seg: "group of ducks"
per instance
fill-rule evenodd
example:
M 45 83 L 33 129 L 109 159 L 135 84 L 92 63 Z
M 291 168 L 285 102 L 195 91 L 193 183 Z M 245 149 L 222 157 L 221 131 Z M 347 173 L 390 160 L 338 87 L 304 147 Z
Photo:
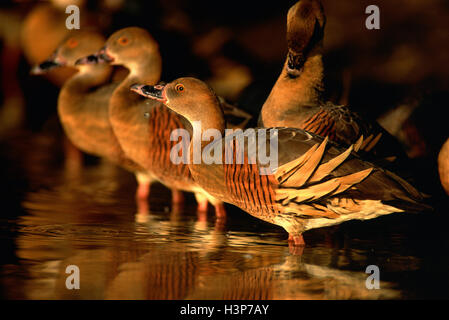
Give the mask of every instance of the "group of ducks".
M 224 202 L 235 205 L 255 217 L 282 227 L 289 233 L 289 242 L 295 246 L 304 246 L 303 232 L 315 228 L 333 225 L 352 219 L 364 220 L 395 212 L 426 210 L 422 194 L 406 181 L 380 165 L 402 156 L 392 137 L 376 123 L 364 120 L 348 108 L 323 101 L 321 95 L 323 88 L 322 42 L 326 19 L 320 0 L 301 0 L 289 9 L 287 19 L 287 35 L 288 53 L 281 73 L 260 112 L 259 123 L 260 128 L 277 128 L 278 153 L 278 167 L 267 175 L 260 175 L 262 164 L 249 162 L 246 148 L 243 164 L 172 163 L 169 153 L 177 143 L 169 137 L 175 129 L 184 129 L 190 132 L 190 136 L 201 136 L 209 129 L 219 130 L 222 139 L 201 142 L 201 150 L 219 142 L 225 156 L 225 129 L 237 127 L 226 120 L 228 115 L 245 113 L 224 103 L 207 84 L 197 78 L 183 77 L 166 84 L 159 84 L 162 64 L 158 44 L 146 30 L 136 27 L 124 28 L 114 33 L 106 40 L 95 32 L 75 31 L 61 44 L 50 58 L 33 69 L 33 73 L 41 73 L 62 66 L 75 68 L 78 72 L 63 85 L 58 98 L 58 114 L 67 136 L 80 150 L 109 160 L 135 174 L 138 184 L 136 195 L 138 202 L 146 202 L 152 182 L 160 182 L 171 189 L 173 203 L 183 202 L 183 191 L 194 193 L 200 211 L 206 211 L 210 202 L 214 206 L 217 219 L 225 219 Z M 122 66 L 130 71 L 125 75 L 116 71 L 115 66 Z M 237 157 L 235 147 L 231 157 Z M 203 126 L 193 125 L 199 120 Z

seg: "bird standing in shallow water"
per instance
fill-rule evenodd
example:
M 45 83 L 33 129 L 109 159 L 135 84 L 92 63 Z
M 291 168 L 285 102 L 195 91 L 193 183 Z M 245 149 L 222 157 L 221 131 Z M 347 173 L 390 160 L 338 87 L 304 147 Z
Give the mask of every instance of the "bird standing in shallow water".
M 66 38 L 50 58 L 33 68 L 32 73 L 37 74 L 46 72 L 63 66 L 71 67 L 79 71 L 63 85 L 58 98 L 58 114 L 65 132 L 74 145 L 85 152 L 108 160 L 136 174 L 139 184 L 138 190 L 146 189 L 145 180 L 146 174 L 144 169 L 125 155 L 112 129 L 109 119 L 109 98 L 118 85 L 118 82 L 110 82 L 113 74 L 113 69 L 110 65 L 89 63 L 82 65 L 75 63 L 81 58 L 98 49 L 103 45 L 105 40 L 102 35 L 92 32 L 76 31 Z M 147 212 L 145 204 L 147 197 L 138 198 L 138 212 Z
M 323 101 L 322 97 L 324 89 L 323 80 L 322 44 L 326 19 L 322 5 L 319 0 L 300 0 L 289 9 L 287 17 L 287 36 L 288 54 L 281 73 L 262 108 L 258 125 L 265 127 L 289 127 L 303 129 L 321 136 L 328 136 L 330 140 L 346 145 L 356 144 L 356 148 L 370 152 L 379 157 L 405 157 L 400 144 L 377 123 L 366 121 L 356 113 L 346 107 Z M 363 135 L 363 143 L 357 145 L 357 141 Z
M 128 88 L 133 84 L 139 82 L 154 84 L 158 83 L 160 78 L 162 65 L 158 44 L 145 29 L 134 27 L 129 27 L 119 30 L 110 36 L 102 50 L 89 58 L 100 63 L 108 62 L 113 65 L 120 65 L 129 69 L 129 74 L 114 91 L 110 99 L 109 110 L 109 118 L 115 134 L 126 155 L 145 169 L 150 177 L 148 184 L 159 181 L 172 190 L 174 204 L 184 201 L 182 191 L 193 192 L 198 202 L 198 208 L 201 213 L 207 211 L 208 201 L 214 205 L 217 217 L 222 218 L 226 215 L 223 202 L 216 199 L 203 190 L 193 179 L 186 164 L 175 165 L 170 158 L 171 151 L 179 141 L 171 141 L 171 133 L 179 129 L 186 128 L 185 120 L 159 102 L 145 99 L 131 92 Z M 90 60 L 87 57 L 84 61 Z
M 225 121 L 220 110 L 220 105 L 213 91 L 202 81 L 192 78 L 180 78 L 164 86 L 133 85 L 131 89 L 143 96 L 160 101 L 168 107 L 186 118 L 192 125 L 194 135 L 200 136 L 209 129 L 218 130 L 221 136 L 211 142 L 202 140 L 201 153 L 206 149 L 222 150 L 223 159 L 222 163 L 208 164 L 202 162 L 198 164 L 189 164 L 189 169 L 197 183 L 216 198 L 235 205 L 258 218 L 283 227 L 289 234 L 289 240 L 296 245 L 304 245 L 302 233 L 310 229 L 333 225 L 352 219 L 364 220 L 395 212 L 412 211 L 419 211 L 428 207 L 419 202 L 424 198 L 416 189 L 399 177 L 368 162 L 362 160 L 352 152 L 352 146 L 345 150 L 320 137 L 300 129 L 290 128 L 278 128 L 275 134 L 277 141 L 277 160 L 278 166 L 265 175 L 261 175 L 262 164 L 258 162 L 253 164 L 249 161 L 254 155 L 249 152 L 248 148 L 243 148 L 244 164 L 229 163 L 229 159 L 237 160 L 241 149 L 225 147 L 235 142 L 225 135 Z M 265 139 L 264 143 L 269 144 L 268 135 L 257 139 Z M 190 147 L 190 156 L 195 156 L 191 142 Z M 192 124 L 200 122 L 202 127 Z M 225 153 L 231 149 L 231 155 Z M 257 141 L 258 146 L 264 144 Z

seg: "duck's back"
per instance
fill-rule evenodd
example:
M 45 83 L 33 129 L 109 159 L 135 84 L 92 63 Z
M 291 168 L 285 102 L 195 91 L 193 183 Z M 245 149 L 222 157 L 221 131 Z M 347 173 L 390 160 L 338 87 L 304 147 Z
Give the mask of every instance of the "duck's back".
M 422 196 L 415 188 L 398 176 L 371 163 L 360 158 L 356 153 L 352 152 L 342 163 L 329 173 L 327 179 L 346 175 L 372 168 L 375 168 L 368 177 L 357 185 L 356 190 L 348 191 L 354 199 L 367 199 L 387 201 L 391 201 L 400 199 L 413 202 L 422 200 Z M 298 158 L 316 145 L 323 141 L 322 137 L 299 130 L 288 128 L 278 129 L 279 135 L 279 167 Z M 321 163 L 325 163 L 342 154 L 347 150 L 336 144 L 328 141 L 328 146 L 322 157 Z
M 357 142 L 360 137 L 363 136 L 363 142 L 360 149 L 366 152 L 370 152 L 374 157 L 385 158 L 394 156 L 404 158 L 405 154 L 402 147 L 398 141 L 393 137 L 375 121 L 368 121 L 357 113 L 344 106 L 338 105 L 329 102 L 321 104 L 315 103 L 298 105 L 296 109 L 286 111 L 281 117 L 267 123 L 278 127 L 282 126 L 302 129 L 314 134 L 324 137 L 328 136 L 330 140 L 343 145 L 348 146 Z M 268 126 L 265 122 L 260 124 L 264 126 Z

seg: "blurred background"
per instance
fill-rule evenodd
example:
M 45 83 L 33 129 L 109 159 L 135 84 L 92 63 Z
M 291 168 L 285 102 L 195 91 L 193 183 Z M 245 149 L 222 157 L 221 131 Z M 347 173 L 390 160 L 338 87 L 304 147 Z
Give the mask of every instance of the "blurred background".
M 252 4 L 234 0 L 214 3 L 207 1 L 130 1 L 112 0 L 100 1 L 84 0 L 72 1 L 57 0 L 53 1 L 3 1 L 0 13 L 1 79 L 0 137 L 4 138 L 19 129 L 41 132 L 52 123 L 57 124 L 55 116 L 58 89 L 73 70 L 57 70 L 44 77 L 29 77 L 30 66 L 47 58 L 58 44 L 70 31 L 65 28 L 66 5 L 77 4 L 81 11 L 81 28 L 99 30 L 106 36 L 121 28 L 134 25 L 146 28 L 160 44 L 163 60 L 163 80 L 169 81 L 180 76 L 191 75 L 207 81 L 220 95 L 257 115 L 260 108 L 281 70 L 286 54 L 285 32 L 287 10 L 295 1 L 281 1 Z M 381 12 L 381 30 L 366 30 L 365 25 L 365 9 L 372 1 L 347 1 L 339 2 L 323 0 L 327 21 L 324 40 L 326 96 L 335 103 L 349 104 L 353 109 L 378 120 L 386 129 L 400 140 L 411 158 L 433 158 L 449 134 L 443 111 L 448 97 L 449 67 L 447 63 L 449 36 L 448 28 L 449 2 L 442 0 L 416 1 L 375 1 Z
M 80 7 L 81 29 L 100 30 L 106 37 L 122 27 L 139 26 L 148 30 L 159 43 L 163 61 L 162 81 L 170 81 L 181 76 L 193 76 L 205 80 L 224 98 L 255 115 L 251 124 L 255 125 L 259 111 L 281 71 L 287 50 L 285 36 L 287 10 L 297 1 L 289 0 L 246 2 L 240 0 L 216 1 L 199 0 L 195 1 L 167 0 L 151 1 L 93 0 L 27 1 L 2 1 L 0 9 L 0 175 L 2 179 L 0 191 L 3 203 L 2 219 L 10 221 L 27 212 L 23 202 L 30 192 L 47 188 L 53 181 L 51 171 L 62 167 L 64 136 L 56 114 L 56 102 L 60 87 L 74 71 L 59 69 L 44 76 L 34 77 L 29 75 L 31 66 L 46 59 L 69 32 L 65 27 L 66 5 L 75 4 Z M 419 189 L 431 195 L 443 213 L 447 213 L 448 199 L 439 183 L 436 160 L 440 148 L 449 135 L 449 123 L 446 110 L 449 103 L 449 1 L 443 0 L 408 0 L 342 1 L 322 0 L 327 20 L 324 39 L 324 54 L 326 97 L 335 103 L 346 104 L 367 117 L 375 119 L 400 141 L 412 161 Z M 16 259 L 17 244 L 12 240 L 19 232 L 6 223 L 0 236 L 6 245 L 2 257 L 8 264 Z M 380 8 L 380 30 L 366 30 L 365 25 L 365 8 L 373 3 Z M 86 164 L 96 163 L 97 159 L 85 155 Z M 412 232 L 418 232 L 419 221 Z

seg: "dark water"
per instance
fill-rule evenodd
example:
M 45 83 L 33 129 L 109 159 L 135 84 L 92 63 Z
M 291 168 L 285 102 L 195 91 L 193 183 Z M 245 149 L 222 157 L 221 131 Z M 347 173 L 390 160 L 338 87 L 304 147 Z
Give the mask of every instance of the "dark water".
M 289 248 L 284 230 L 257 220 L 232 206 L 228 207 L 229 216 L 225 225 L 216 223 L 214 216 L 210 211 L 206 222 L 198 218 L 193 198 L 188 196 L 184 208 L 171 208 L 169 191 L 157 185 L 151 189 L 150 213 L 137 215 L 134 199 L 135 182 L 131 175 L 105 163 L 90 161 L 80 170 L 69 169 L 64 165 L 59 139 L 52 136 L 21 134 L 1 144 L 2 202 L 3 209 L 0 218 L 1 263 L 0 268 L 0 285 L 2 298 L 7 299 L 376 299 L 449 298 L 449 273 L 448 244 L 444 210 L 437 209 L 434 213 L 418 214 L 397 214 L 365 222 L 349 222 L 336 227 L 313 230 L 305 234 L 306 246 L 302 252 Z M 80 290 L 68 290 L 65 285 L 68 275 L 65 271 L 68 265 L 77 265 L 80 271 Z M 380 289 L 367 290 L 367 265 L 378 265 L 380 273 Z

